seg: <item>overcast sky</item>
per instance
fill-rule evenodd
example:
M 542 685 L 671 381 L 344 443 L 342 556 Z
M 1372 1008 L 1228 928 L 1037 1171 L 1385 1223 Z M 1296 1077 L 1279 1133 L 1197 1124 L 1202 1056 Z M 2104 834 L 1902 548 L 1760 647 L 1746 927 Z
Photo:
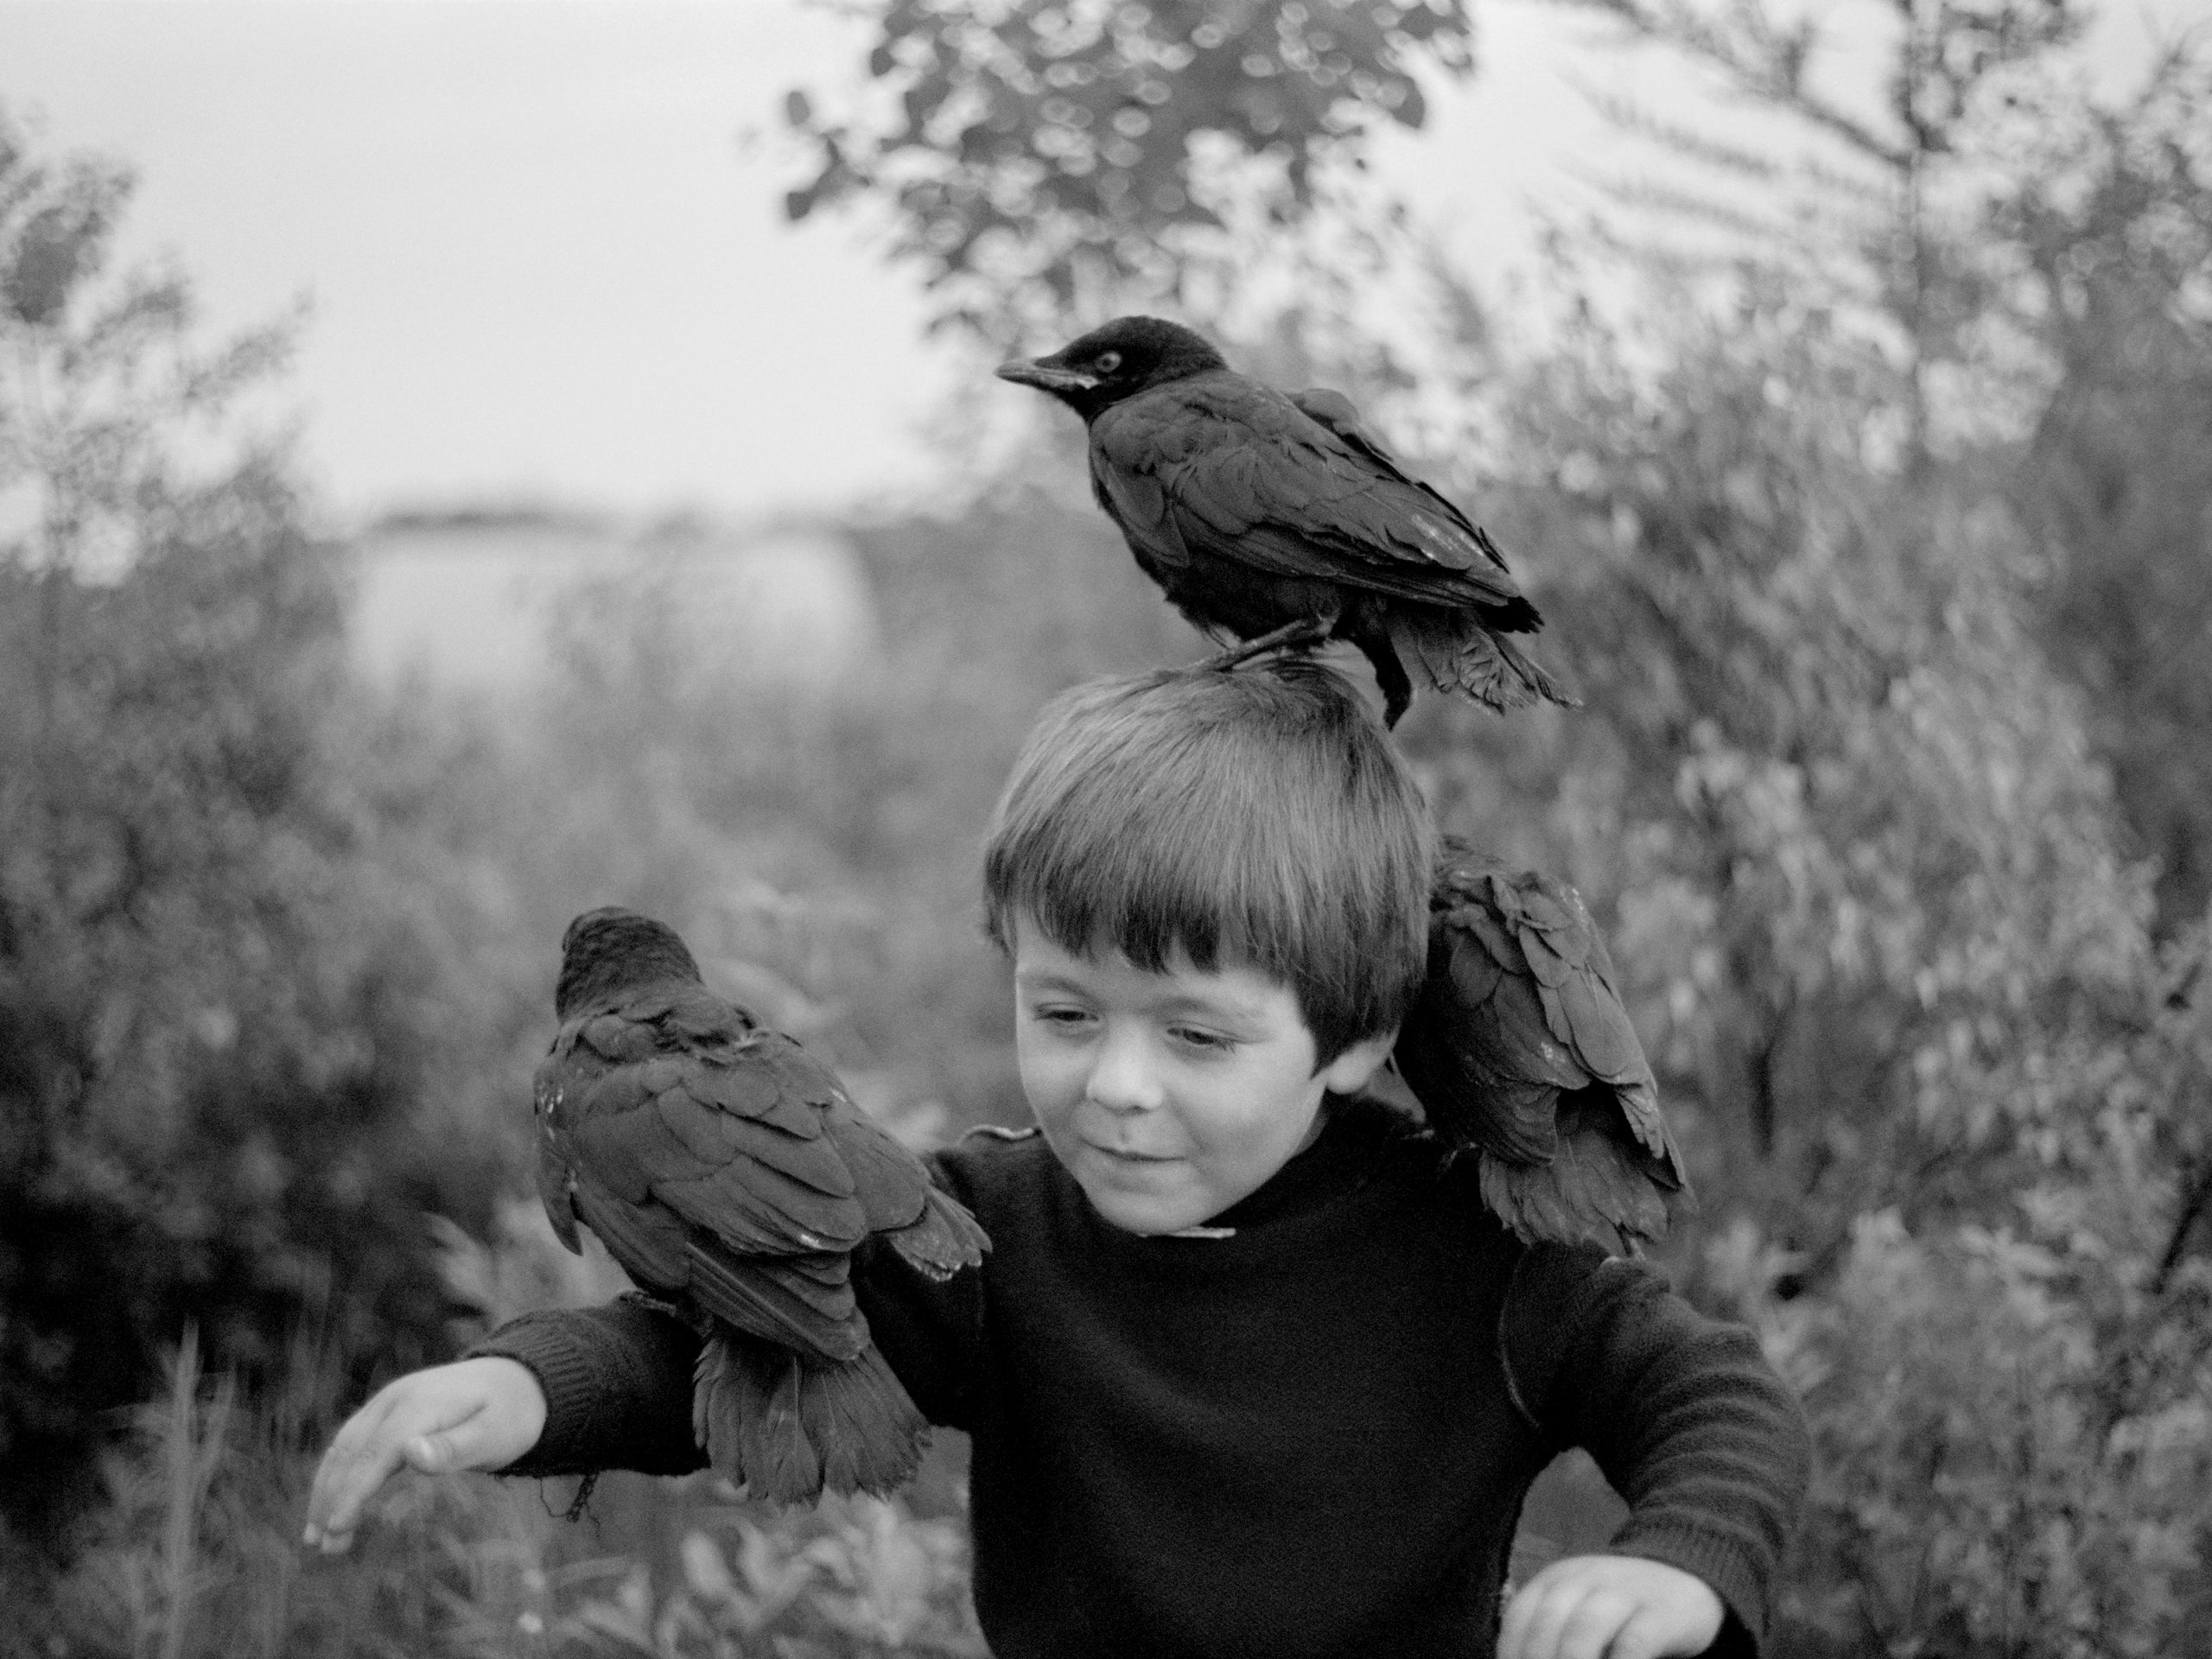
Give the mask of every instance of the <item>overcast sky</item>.
M 304 293 L 314 308 L 294 379 L 312 476 L 341 514 L 516 495 L 645 511 L 685 504 L 746 514 L 838 501 L 925 480 L 929 416 L 970 379 L 993 396 L 977 365 L 922 341 L 919 296 L 872 255 L 849 220 L 787 226 L 779 207 L 800 161 L 772 143 L 741 146 L 745 128 L 773 135 L 785 87 L 832 84 L 852 72 L 867 37 L 821 8 L 778 0 L 0 0 L 0 102 L 35 124 L 43 150 L 92 146 L 129 159 L 142 179 L 125 247 L 174 251 L 196 279 L 213 323 L 232 327 L 270 315 Z M 1387 167 L 1497 271 L 1524 255 L 1529 199 L 1558 200 L 1567 158 L 1592 159 L 1605 137 L 1559 76 L 1570 55 L 1586 79 L 1618 85 L 1638 72 L 1564 44 L 1588 29 L 1522 0 L 1478 3 L 1483 73 L 1416 140 L 1390 147 Z M 2104 52 L 2115 64 L 2140 58 L 2146 17 L 2212 20 L 2212 0 L 2116 6 Z

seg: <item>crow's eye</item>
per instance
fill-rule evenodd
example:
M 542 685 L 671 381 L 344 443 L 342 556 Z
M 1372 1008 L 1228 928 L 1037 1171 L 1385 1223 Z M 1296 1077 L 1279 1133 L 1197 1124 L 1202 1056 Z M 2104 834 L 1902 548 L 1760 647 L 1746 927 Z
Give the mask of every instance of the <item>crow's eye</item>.
M 1094 366 L 1100 373 L 1111 373 L 1121 366 L 1122 356 L 1118 352 L 1109 351 L 1100 353 L 1094 360 Z

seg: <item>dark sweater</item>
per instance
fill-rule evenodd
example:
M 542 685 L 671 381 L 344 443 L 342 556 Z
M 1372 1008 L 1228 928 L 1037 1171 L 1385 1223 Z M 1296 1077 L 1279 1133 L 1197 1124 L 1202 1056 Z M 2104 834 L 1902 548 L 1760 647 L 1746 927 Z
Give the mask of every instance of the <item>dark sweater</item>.
M 885 1250 L 862 1262 L 862 1301 L 876 1341 L 930 1420 L 969 1432 L 976 1607 L 998 1659 L 1044 1656 L 1489 1655 L 1508 1553 L 1528 1485 L 1560 1449 L 1586 1446 L 1631 1508 L 1610 1548 L 1679 1566 L 1713 1586 L 1731 1613 L 1722 1646 L 1751 1650 L 1765 1625 L 1775 1567 L 1805 1481 L 1806 1442 L 1796 1408 L 1746 1332 L 1700 1318 L 1649 1270 L 1586 1249 L 1522 1248 L 1480 1207 L 1469 1166 L 1446 1171 L 1434 1141 L 1379 1104 L 1341 1101 L 1317 1143 L 1213 1224 L 1230 1236 L 1135 1236 L 1101 1221 L 1039 1138 L 973 1137 L 933 1160 L 938 1177 L 990 1230 L 995 1249 L 982 1272 L 932 1286 Z M 525 1316 L 475 1349 L 521 1360 L 544 1384 L 550 1414 L 540 1445 L 509 1473 L 553 1473 L 614 1465 L 674 1473 L 702 1461 L 690 1438 L 691 1332 L 653 1307 L 628 1301 L 601 1310 Z

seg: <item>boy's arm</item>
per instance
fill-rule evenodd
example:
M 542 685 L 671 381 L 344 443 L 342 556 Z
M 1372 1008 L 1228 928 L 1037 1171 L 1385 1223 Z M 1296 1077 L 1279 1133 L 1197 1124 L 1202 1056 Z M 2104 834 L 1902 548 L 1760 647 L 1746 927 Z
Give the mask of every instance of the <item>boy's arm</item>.
M 1540 1246 L 1524 1255 L 1508 1293 L 1500 1325 L 1505 1363 L 1518 1405 L 1550 1440 L 1586 1448 L 1630 1510 L 1608 1548 L 1681 1568 L 1713 1588 L 1732 1615 L 1717 1650 L 1755 1651 L 1768 1624 L 1777 1569 L 1808 1481 L 1808 1443 L 1800 1409 L 1745 1328 L 1706 1319 L 1670 1292 L 1661 1274 L 1637 1264 L 1605 1258 L 1596 1249 Z
M 691 1402 L 701 1337 L 687 1322 L 655 1300 L 632 1292 L 601 1307 L 541 1310 L 518 1316 L 471 1347 L 464 1357 L 503 1357 L 518 1362 L 536 1377 L 545 1400 L 544 1429 L 529 1451 L 495 1473 L 549 1478 L 615 1468 L 677 1476 L 703 1466 L 707 1459 L 694 1440 Z M 933 1423 L 964 1427 L 965 1344 L 957 1338 L 976 1299 L 974 1273 L 963 1273 L 948 1286 L 935 1286 L 884 1249 L 864 1246 L 855 1261 L 855 1287 L 878 1344 L 925 1417 Z
M 466 1357 L 501 1357 L 519 1362 L 537 1378 L 547 1402 L 543 1432 L 530 1452 L 497 1473 L 543 1478 L 617 1468 L 675 1476 L 704 1466 L 705 1458 L 693 1439 L 691 1400 L 701 1338 L 690 1325 L 658 1302 L 634 1292 L 596 1308 L 544 1310 L 520 1315 L 470 1348 Z M 870 1244 L 855 1255 L 855 1289 L 877 1344 L 928 1421 L 965 1427 L 968 1331 L 980 1306 L 975 1273 L 964 1272 L 945 1285 L 932 1284 L 885 1248 Z
M 530 1313 L 502 1327 L 456 1362 L 410 1373 L 385 1386 L 341 1427 L 317 1466 L 308 1507 L 304 1542 L 330 1554 L 348 1548 L 365 1506 L 385 1481 L 404 1466 L 432 1475 L 468 1470 L 542 1477 L 624 1466 L 654 1473 L 684 1473 L 702 1463 L 690 1435 L 690 1376 L 699 1342 L 689 1327 L 658 1305 L 632 1294 L 604 1307 Z
M 543 1310 L 519 1316 L 472 1347 L 461 1361 L 399 1377 L 346 1422 L 320 1462 L 308 1507 L 306 1542 L 333 1553 L 347 1548 L 368 1499 L 403 1465 L 431 1474 L 476 1469 L 523 1478 L 590 1473 L 612 1467 L 680 1476 L 706 1463 L 693 1437 L 692 1397 L 701 1336 L 667 1306 L 634 1292 L 600 1308 Z M 982 1351 L 982 1294 L 977 1274 L 964 1271 L 943 1286 L 928 1281 L 885 1249 L 863 1249 L 855 1260 L 855 1287 L 884 1354 L 931 1421 L 964 1427 L 975 1357 Z M 964 1199 L 968 1195 L 957 1173 L 932 1159 L 932 1179 Z
M 519 1362 L 537 1379 L 546 1406 L 543 1429 L 530 1450 L 496 1472 L 506 1475 L 546 1477 L 622 1468 L 663 1475 L 685 1474 L 706 1461 L 693 1439 L 691 1402 L 700 1338 L 687 1323 L 660 1304 L 633 1292 L 599 1308 L 542 1310 L 514 1319 L 469 1349 L 466 1357 L 499 1357 Z

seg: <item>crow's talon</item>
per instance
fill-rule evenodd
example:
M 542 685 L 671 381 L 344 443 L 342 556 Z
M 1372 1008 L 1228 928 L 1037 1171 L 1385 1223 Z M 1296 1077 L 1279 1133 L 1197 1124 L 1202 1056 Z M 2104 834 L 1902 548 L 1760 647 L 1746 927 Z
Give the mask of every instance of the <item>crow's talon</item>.
M 1200 665 L 1207 671 L 1228 672 L 1258 657 L 1273 652 L 1312 652 L 1328 643 L 1334 619 L 1311 617 L 1299 619 L 1218 653 Z

